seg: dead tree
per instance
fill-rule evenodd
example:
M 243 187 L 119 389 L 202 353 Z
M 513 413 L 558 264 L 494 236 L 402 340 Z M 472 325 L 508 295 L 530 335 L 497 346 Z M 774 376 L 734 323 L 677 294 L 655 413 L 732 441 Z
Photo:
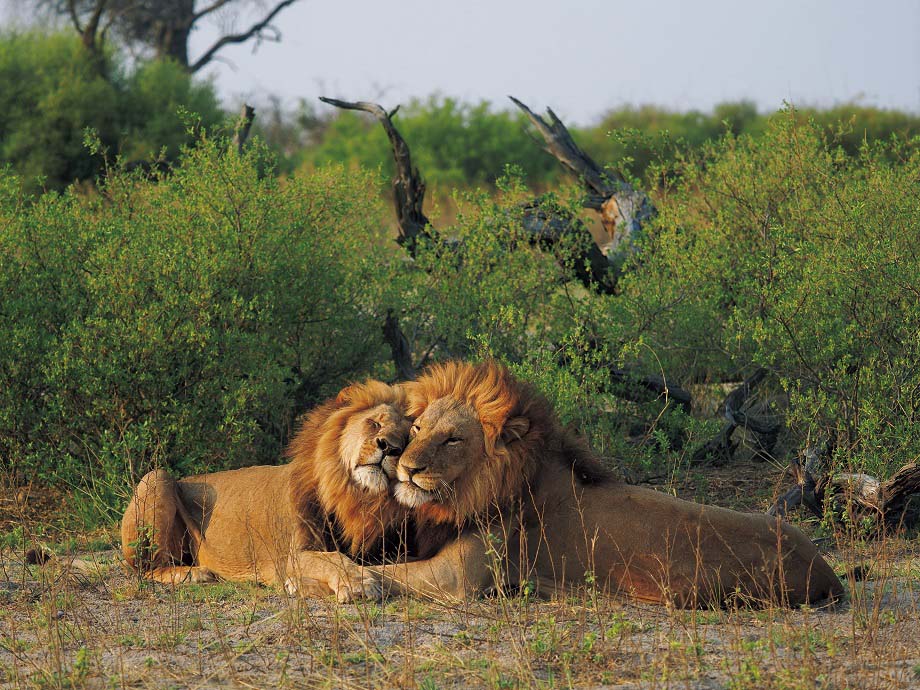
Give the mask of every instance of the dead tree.
M 833 521 L 847 514 L 851 520 L 868 520 L 868 524 L 874 525 L 878 534 L 915 526 L 920 518 L 920 464 L 915 462 L 904 466 L 885 482 L 864 473 L 847 473 L 833 474 L 827 470 L 831 449 L 829 445 L 821 447 L 812 446 L 806 449 L 804 463 L 796 457 L 789 466 L 796 483 L 779 497 L 767 512 L 771 515 L 783 517 L 792 509 L 802 505 L 818 518 L 830 517 Z
M 420 239 L 435 240 L 439 238 L 422 210 L 426 188 L 417 168 L 413 166 L 409 147 L 391 120 L 399 108 L 388 111 L 379 104 L 361 101 L 353 102 L 320 96 L 322 102 L 343 109 L 365 112 L 376 118 L 382 125 L 390 142 L 395 165 L 393 187 L 398 229 L 397 241 L 414 259 Z M 583 240 L 584 253 L 576 262 L 576 275 L 586 286 L 612 292 L 615 281 L 609 281 L 611 263 L 596 244 L 584 224 L 577 220 L 548 211 L 538 199 L 524 208 L 523 223 L 532 243 L 545 248 L 558 243 L 563 236 L 574 234 Z M 623 182 L 605 182 L 606 177 L 594 162 L 575 145 L 563 124 L 549 111 L 554 123 L 553 127 L 543 124 L 553 141 L 564 142 L 556 147 L 573 161 L 577 158 L 582 162 L 565 164 L 571 169 L 585 169 L 599 195 L 625 208 L 642 207 L 644 211 L 629 214 L 628 223 L 640 223 L 654 215 L 654 210 L 643 193 L 637 192 Z M 673 401 L 689 412 L 691 401 L 689 393 L 663 377 L 638 375 L 611 366 L 610 375 L 616 393 L 625 399 L 637 402 L 646 402 L 663 398 L 668 405 Z M 414 378 L 417 368 L 413 363 L 410 343 L 400 329 L 397 318 L 390 310 L 383 326 L 384 338 L 390 346 L 399 379 Z M 533 114 L 519 101 L 514 101 L 541 124 L 541 119 Z
M 431 225 L 423 210 L 423 206 L 426 187 L 417 169 L 413 166 L 409 147 L 392 122 L 392 118 L 398 110 L 399 106 L 388 112 L 380 105 L 368 102 L 349 102 L 320 96 L 321 101 L 339 108 L 366 112 L 374 116 L 382 125 L 390 142 L 396 169 L 393 185 L 394 199 L 398 228 L 398 242 L 415 258 L 419 239 L 424 238 L 433 239 L 430 229 Z
M 716 465 L 721 465 L 730 461 L 739 443 L 732 438 L 738 428 L 748 429 L 761 437 L 760 446 L 768 450 L 773 447 L 781 425 L 771 420 L 763 419 L 756 415 L 750 414 L 745 410 L 745 404 L 756 386 L 760 384 L 769 372 L 763 368 L 759 368 L 740 385 L 729 393 L 721 407 L 724 423 L 719 433 L 698 449 L 691 458 L 691 463 L 698 464 L 706 462 Z
M 581 181 L 587 192 L 583 206 L 599 212 L 601 221 L 611 240 L 598 249 L 613 267 L 619 251 L 635 238 L 643 226 L 655 216 L 656 211 L 648 196 L 640 190 L 636 190 L 617 173 L 610 169 L 603 169 L 577 145 L 568 130 L 552 109 L 547 108 L 548 122 L 538 115 L 516 98 L 509 96 L 512 102 L 524 113 L 544 142 L 544 150 L 556 158 L 564 168 Z

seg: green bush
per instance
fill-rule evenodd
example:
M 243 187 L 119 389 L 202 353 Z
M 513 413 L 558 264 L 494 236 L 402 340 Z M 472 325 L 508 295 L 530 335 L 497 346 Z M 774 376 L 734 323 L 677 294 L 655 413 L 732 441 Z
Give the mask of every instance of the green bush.
M 771 385 L 787 393 L 794 444 L 827 435 L 843 461 L 883 476 L 920 453 L 920 303 L 915 283 L 920 271 L 920 205 L 916 188 L 920 165 L 917 142 L 868 144 L 854 157 L 828 136 L 826 126 L 782 112 L 757 136 L 731 134 L 673 162 L 656 199 L 660 214 L 628 264 L 615 296 L 594 292 L 573 279 L 579 247 L 570 239 L 550 249 L 532 246 L 520 223 L 521 202 L 533 196 L 515 174 L 498 180 L 495 192 L 457 193 L 458 214 L 411 258 L 382 234 L 391 212 L 381 206 L 375 173 L 335 164 L 280 179 L 265 148 L 255 144 L 241 157 L 229 151 L 228 141 L 204 137 L 183 153 L 174 169 L 151 178 L 111 170 L 96 192 L 25 196 L 15 175 L 0 176 L 0 429 L 0 461 L 20 477 L 77 484 L 94 499 L 86 504 L 97 514 L 118 509 L 117 493 L 154 464 L 183 474 L 276 460 L 295 416 L 348 381 L 366 375 L 393 376 L 380 328 L 387 311 L 395 310 L 418 358 L 498 357 L 549 395 L 563 420 L 581 429 L 599 450 L 623 463 L 664 470 L 682 460 L 713 428 L 657 403 L 639 405 L 619 398 L 608 367 L 628 365 L 643 373 L 665 373 L 683 383 L 736 381 L 756 365 L 772 371 Z M 580 191 L 576 186 L 545 196 L 545 204 L 577 217 Z
M 0 240 L 0 365 L 5 385 L 0 391 L 0 458 L 22 476 L 77 483 L 118 476 L 125 485 L 155 464 L 183 473 L 276 461 L 295 415 L 350 380 L 374 369 L 386 355 L 380 332 L 380 283 L 376 281 L 381 209 L 366 176 L 333 167 L 285 180 L 257 173 L 271 165 L 258 145 L 241 157 L 226 154 L 226 142 L 203 139 L 172 173 L 152 182 L 134 174 L 112 173 L 95 196 L 46 194 L 33 204 L 24 203 L 11 177 L 4 180 Z
M 195 112 L 206 127 L 224 119 L 211 84 L 194 84 L 178 65 L 171 63 L 141 63 L 129 74 L 118 55 L 107 52 L 98 63 L 86 53 L 77 35 L 45 33 L 0 33 L 0 107 L 5 116 L 0 121 L 0 162 L 9 164 L 30 191 L 43 188 L 59 190 L 75 180 L 93 181 L 102 169 L 103 161 L 84 147 L 84 133 L 87 128 L 95 131 L 105 151 L 122 154 L 128 161 L 145 161 L 165 150 L 168 157 L 175 157 L 181 145 L 191 141 L 186 125 L 179 116 L 180 108 Z
M 842 458 L 882 475 L 919 455 L 920 435 L 915 422 L 920 411 L 920 348 L 920 306 L 915 285 L 920 269 L 920 209 L 916 186 L 920 165 L 916 147 L 891 143 L 864 146 L 855 158 L 828 142 L 824 128 L 786 112 L 772 119 L 763 137 L 729 136 L 705 148 L 701 159 L 684 160 L 677 166 L 681 183 L 659 199 L 660 216 L 622 286 L 623 294 L 613 307 L 614 318 L 647 347 L 638 354 L 646 369 L 661 366 L 691 381 L 732 381 L 755 364 L 770 368 L 791 398 L 790 423 L 800 439 L 828 436 Z

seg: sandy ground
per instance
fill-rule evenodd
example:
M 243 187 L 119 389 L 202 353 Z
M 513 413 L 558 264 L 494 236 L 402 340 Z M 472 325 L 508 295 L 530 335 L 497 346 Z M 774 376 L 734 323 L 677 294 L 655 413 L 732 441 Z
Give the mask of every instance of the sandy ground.
M 458 608 L 404 597 L 345 606 L 330 600 L 301 600 L 261 586 L 224 583 L 170 587 L 141 581 L 123 569 L 113 548 L 117 534 L 70 535 L 67 547 L 57 531 L 56 549 L 95 563 L 77 570 L 67 567 L 67 554 L 48 566 L 23 565 L 24 549 L 8 537 L 18 524 L 8 513 L 0 522 L 0 685 L 21 688 L 403 687 L 410 688 L 583 688 L 920 688 L 920 541 L 913 537 L 844 544 L 828 539 L 826 557 L 843 577 L 854 564 L 870 564 L 869 576 L 860 583 L 847 578 L 850 600 L 830 610 L 677 611 L 579 592 L 547 602 L 519 596 L 479 599 Z M 720 496 L 734 508 L 756 510 L 764 506 L 764 465 L 745 465 L 726 470 L 689 473 L 676 489 L 687 498 Z M 18 519 L 39 525 L 60 505 L 59 499 L 38 499 L 30 504 L 45 507 Z
M 797 688 L 920 688 L 920 550 L 914 542 L 892 540 L 872 555 L 878 570 L 867 582 L 853 584 L 851 601 L 830 611 L 674 611 L 581 593 L 549 602 L 518 597 L 485 599 L 457 608 L 406 598 L 339 606 L 331 600 L 299 600 L 262 587 L 223 583 L 173 588 L 139 581 L 123 571 L 113 550 L 82 555 L 99 563 L 85 572 L 70 572 L 60 563 L 47 567 L 25 566 L 8 555 L 0 567 L 0 680 L 4 687 L 392 687 L 440 687 Z

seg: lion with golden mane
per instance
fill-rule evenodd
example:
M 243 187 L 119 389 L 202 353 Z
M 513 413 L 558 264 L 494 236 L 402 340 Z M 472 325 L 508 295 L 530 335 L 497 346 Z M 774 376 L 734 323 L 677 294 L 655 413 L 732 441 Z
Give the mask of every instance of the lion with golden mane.
M 415 418 L 407 448 L 398 460 L 395 497 L 413 512 L 421 560 L 375 568 L 391 585 L 435 597 L 460 598 L 495 587 L 532 585 L 545 594 L 570 586 L 594 585 L 611 594 L 622 593 L 639 600 L 685 607 L 717 606 L 735 602 L 792 606 L 837 598 L 844 590 L 833 571 L 800 529 L 763 514 L 747 514 L 695 503 L 615 480 L 580 439 L 560 424 L 545 398 L 496 363 L 447 362 L 430 368 L 409 386 L 408 416 Z
M 392 473 L 395 460 L 407 443 L 410 423 L 405 414 L 405 390 L 376 381 L 352 385 L 308 414 L 286 451 L 290 463 L 278 466 L 258 466 L 189 477 L 176 481 L 161 469 L 142 477 L 121 523 L 123 553 L 127 562 L 149 579 L 173 584 L 221 579 L 283 585 L 289 592 L 310 595 L 335 594 L 339 601 L 379 595 L 378 579 L 353 560 L 383 553 L 385 542 L 403 522 L 406 510 L 389 496 L 387 471 Z

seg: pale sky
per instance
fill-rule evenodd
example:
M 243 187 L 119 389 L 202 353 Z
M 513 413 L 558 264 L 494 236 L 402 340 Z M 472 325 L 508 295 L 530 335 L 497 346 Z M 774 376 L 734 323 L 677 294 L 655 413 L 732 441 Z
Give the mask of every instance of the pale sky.
M 220 54 L 230 62 L 216 62 L 207 68 L 228 106 L 247 98 L 257 104 L 276 93 L 287 105 L 324 95 L 353 100 L 376 100 L 388 107 L 436 92 L 474 102 L 485 99 L 505 108 L 510 93 L 538 110 L 550 106 L 570 123 L 592 124 L 608 109 L 626 104 L 655 104 L 677 109 L 709 109 L 720 101 L 751 99 L 763 110 L 779 109 L 783 102 L 824 106 L 855 100 L 863 104 L 920 112 L 920 0 L 616 0 L 300 0 L 276 18 L 283 42 L 228 47 Z M 194 58 L 211 42 L 216 26 L 210 25 L 195 33 L 191 53 Z M 24 0 L 6 0 L 20 8 L 34 5 Z
M 281 44 L 265 43 L 253 55 L 252 46 L 233 47 L 222 54 L 236 65 L 218 64 L 209 69 L 225 99 L 248 97 L 257 101 L 274 92 L 288 102 L 325 95 L 352 100 L 376 99 L 388 107 L 437 92 L 471 101 L 485 99 L 505 108 L 510 93 L 534 108 L 552 107 L 566 120 L 589 125 L 608 109 L 625 104 L 655 104 L 677 109 L 708 109 L 721 101 L 749 99 L 768 111 L 781 107 L 784 100 L 798 104 L 826 106 L 853 100 L 869 105 L 920 112 L 920 0 L 645 0 L 389 0 L 301 0 L 277 18 L 283 37 Z M 208 38 L 204 29 L 192 48 L 204 47 Z

